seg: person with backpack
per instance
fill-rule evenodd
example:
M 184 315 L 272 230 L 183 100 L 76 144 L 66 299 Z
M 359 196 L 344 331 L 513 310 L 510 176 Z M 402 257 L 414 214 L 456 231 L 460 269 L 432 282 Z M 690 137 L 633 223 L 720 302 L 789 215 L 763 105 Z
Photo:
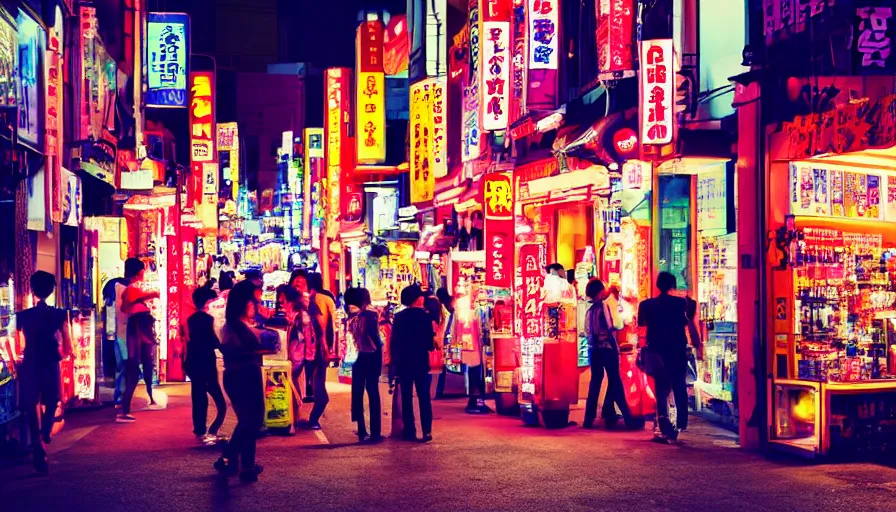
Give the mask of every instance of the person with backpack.
M 217 434 L 225 419 L 227 406 L 218 378 L 216 350 L 220 348 L 220 343 L 214 327 L 214 319 L 207 311 L 209 302 L 217 298 L 217 294 L 207 286 L 195 289 L 191 297 L 197 310 L 187 320 L 187 335 L 184 368 L 191 381 L 191 394 L 193 431 L 202 445 L 214 444 L 225 439 Z M 211 425 L 207 427 L 208 399 L 210 394 L 216 406 L 216 416 Z
M 605 372 L 607 376 L 607 389 L 601 413 L 606 429 L 615 427 L 619 419 L 616 413 L 617 406 L 627 427 L 632 425 L 631 415 L 626 399 L 620 372 L 619 361 L 620 356 L 616 333 L 625 326 L 618 314 L 618 307 L 612 294 L 607 291 L 603 282 L 597 278 L 592 278 L 586 285 L 586 296 L 593 302 L 585 316 L 585 332 L 589 343 L 591 366 L 591 378 L 587 397 L 583 427 L 587 429 L 593 428 L 596 417 L 598 401 Z
M 646 339 L 646 348 L 643 343 L 641 357 L 647 361 L 645 370 L 654 378 L 657 404 L 657 420 L 660 432 L 656 439 L 662 442 L 677 440 L 680 431 L 686 430 L 688 423 L 688 398 L 687 381 L 688 355 L 688 336 L 702 359 L 701 342 L 695 319 L 696 315 L 696 302 L 682 297 L 676 297 L 669 293 L 677 287 L 677 281 L 674 275 L 662 271 L 657 278 L 658 296 L 642 301 L 638 310 L 638 324 L 641 329 L 641 337 Z M 671 392 L 674 397 L 677 416 L 675 425 L 670 421 L 668 410 L 668 398 Z
M 65 311 L 48 305 L 46 301 L 54 292 L 56 284 L 55 276 L 45 271 L 37 271 L 30 277 L 30 287 L 36 302 L 35 306 L 18 313 L 16 319 L 18 346 L 24 345 L 22 351 L 23 357 L 19 376 L 21 388 L 22 410 L 26 418 L 32 446 L 34 469 L 40 473 L 48 473 L 48 466 L 46 445 L 51 442 L 51 434 L 60 397 L 60 360 L 72 354 L 72 343 Z
M 351 405 L 352 419 L 357 422 L 359 442 L 367 442 L 376 443 L 382 441 L 382 422 L 381 399 L 379 389 L 379 379 L 382 373 L 383 347 L 376 312 L 368 309 L 371 303 L 370 292 L 365 288 L 353 288 L 346 291 L 345 298 L 349 312 L 346 331 L 357 351 L 357 359 L 352 366 Z M 368 396 L 370 416 L 370 427 L 369 434 L 365 425 L 363 401 L 365 390 Z

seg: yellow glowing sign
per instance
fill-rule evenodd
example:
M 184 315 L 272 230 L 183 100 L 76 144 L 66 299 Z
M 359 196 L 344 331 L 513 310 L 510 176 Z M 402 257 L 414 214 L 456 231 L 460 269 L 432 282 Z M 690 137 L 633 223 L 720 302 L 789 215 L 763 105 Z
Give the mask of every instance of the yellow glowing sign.
M 432 156 L 432 170 L 435 178 L 440 178 L 448 175 L 447 153 L 447 80 L 444 76 L 435 79 L 432 85 L 431 110 L 432 118 L 432 140 L 431 144 Z
M 357 107 L 356 120 L 356 128 L 357 158 L 359 163 L 366 164 L 376 164 L 384 162 L 386 154 L 385 145 L 385 100 L 384 96 L 385 80 L 384 72 L 360 72 L 356 86 L 356 103 Z
M 433 173 L 431 148 L 432 134 L 432 101 L 431 97 L 434 83 L 432 78 L 410 85 L 410 157 L 411 203 L 421 203 L 433 200 L 435 177 Z
M 345 109 L 346 74 L 342 68 L 331 68 L 326 71 L 326 111 L 327 115 L 326 124 L 326 139 L 327 178 L 324 187 L 327 195 L 326 226 L 327 236 L 331 238 L 338 236 L 341 199 L 341 182 L 340 178 L 341 166 L 341 154 L 343 142 L 343 120 Z
M 229 172 L 232 188 L 232 198 L 235 199 L 238 197 L 240 178 L 239 156 L 240 148 L 237 122 L 231 122 L 227 123 L 217 123 L 217 138 L 219 151 L 228 151 L 230 154 L 230 174 Z

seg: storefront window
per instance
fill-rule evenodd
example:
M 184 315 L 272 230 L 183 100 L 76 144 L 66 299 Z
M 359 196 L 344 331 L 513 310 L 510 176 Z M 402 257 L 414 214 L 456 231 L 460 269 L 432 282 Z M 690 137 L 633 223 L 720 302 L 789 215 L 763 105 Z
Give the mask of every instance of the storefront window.
M 660 176 L 658 189 L 659 195 L 659 217 L 658 222 L 659 228 L 657 272 L 669 272 L 677 278 L 677 288 L 681 290 L 690 290 L 689 264 L 691 257 L 691 245 L 692 235 L 690 218 L 691 194 L 691 175 L 682 176 Z

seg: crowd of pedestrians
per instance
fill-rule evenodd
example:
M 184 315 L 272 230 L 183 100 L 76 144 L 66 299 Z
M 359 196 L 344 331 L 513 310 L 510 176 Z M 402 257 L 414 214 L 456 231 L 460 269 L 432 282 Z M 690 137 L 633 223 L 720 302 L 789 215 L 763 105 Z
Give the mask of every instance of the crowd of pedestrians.
M 191 382 L 193 432 L 202 444 L 226 442 L 222 456 L 213 463 L 216 470 L 239 475 L 242 481 L 255 482 L 263 467 L 256 462 L 256 442 L 263 426 L 265 410 L 262 358 L 275 350 L 264 342 L 263 326 L 272 313 L 260 306 L 260 276 L 249 274 L 235 285 L 229 276 L 196 289 L 192 295 L 195 311 L 182 326 L 184 369 Z M 383 441 L 382 408 L 379 385 L 385 363 L 390 381 L 400 392 L 400 436 L 403 440 L 430 442 L 433 438 L 433 417 L 430 391 L 433 375 L 439 375 L 438 391 L 444 384 L 443 340 L 450 334 L 453 300 L 444 288 L 429 298 L 416 283 L 400 291 L 401 309 L 388 324 L 384 340 L 383 318 L 371 306 L 370 292 L 364 288 L 349 288 L 342 297 L 346 311 L 345 336 L 358 355 L 352 368 L 351 419 L 356 423 L 359 443 L 377 443 Z M 329 399 L 326 387 L 326 370 L 336 359 L 336 301 L 324 287 L 320 274 L 297 269 L 288 283 L 276 289 L 278 309 L 287 319 L 287 354 L 291 367 L 295 429 L 318 430 Z M 657 440 L 674 440 L 688 425 L 686 374 L 690 341 L 700 355 L 700 339 L 695 320 L 696 302 L 670 294 L 677 284 L 673 275 L 662 272 L 657 279 L 658 296 L 641 302 L 637 317 L 642 339 L 638 366 L 654 378 L 657 398 Z M 46 444 L 50 442 L 59 395 L 59 360 L 72 349 L 64 311 L 48 306 L 46 300 L 55 290 L 55 276 L 39 271 L 30 278 L 35 306 L 17 314 L 18 343 L 24 347 L 22 367 L 22 397 L 32 441 L 34 466 L 39 472 L 47 472 Z M 134 423 L 130 404 L 142 373 L 151 409 L 157 407 L 152 391 L 156 345 L 155 322 L 148 303 L 160 295 L 141 288 L 145 265 L 134 257 L 125 262 L 125 277 L 111 281 L 104 291 L 107 306 L 114 309 L 115 334 L 117 423 Z M 641 428 L 632 418 L 620 369 L 620 343 L 616 337 L 624 325 L 618 314 L 618 291 L 594 277 L 585 286 L 591 305 L 585 317 L 585 333 L 589 342 L 592 373 L 586 402 L 584 428 L 594 428 L 600 391 L 605 374 L 608 386 L 601 413 L 606 428 L 616 427 L 620 418 L 628 428 Z M 466 412 L 484 412 L 484 390 L 471 375 L 481 369 L 481 353 L 478 362 L 470 362 L 472 395 Z M 219 432 L 227 413 L 225 391 L 238 421 L 229 442 Z M 217 325 L 208 306 L 219 297 L 212 285 L 217 284 L 226 303 L 223 325 Z M 668 414 L 668 395 L 673 394 L 677 413 L 674 424 Z M 306 422 L 297 420 L 303 403 L 312 403 Z M 210 426 L 206 423 L 210 396 L 217 413 Z M 219 381 L 217 351 L 223 356 L 223 393 Z M 413 403 L 416 396 L 422 437 L 418 437 Z M 368 400 L 369 424 L 365 417 L 364 396 Z

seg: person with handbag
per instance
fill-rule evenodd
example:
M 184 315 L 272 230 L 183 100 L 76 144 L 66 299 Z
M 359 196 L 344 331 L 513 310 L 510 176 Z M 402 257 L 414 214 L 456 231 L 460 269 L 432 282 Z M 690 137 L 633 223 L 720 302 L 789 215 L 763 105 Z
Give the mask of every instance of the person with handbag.
M 398 379 L 402 402 L 403 431 L 402 438 L 406 440 L 416 440 L 416 425 L 413 409 L 413 400 L 415 388 L 420 411 L 421 423 L 424 443 L 432 440 L 432 408 L 429 390 L 430 352 L 435 349 L 434 340 L 435 333 L 431 319 L 423 308 L 424 295 L 419 285 L 410 285 L 401 291 L 401 301 L 405 308 L 395 315 L 390 344 L 390 356 L 393 374 Z
M 601 415 L 607 428 L 614 428 L 618 422 L 616 407 L 618 407 L 627 426 L 633 425 L 620 373 L 619 350 L 616 333 L 624 327 L 622 320 L 618 314 L 614 295 L 606 290 L 604 283 L 599 278 L 592 278 L 586 285 L 586 296 L 593 302 L 585 316 L 585 332 L 590 346 L 591 378 L 586 403 L 584 422 L 583 426 L 587 429 L 593 428 L 596 415 L 599 396 L 605 371 L 608 384 Z
M 688 354 L 688 335 L 700 355 L 701 342 L 695 320 L 696 312 L 696 302 L 669 294 L 677 285 L 676 277 L 668 272 L 661 272 L 657 278 L 658 296 L 641 302 L 638 312 L 638 324 L 641 329 L 641 336 L 647 340 L 639 357 L 644 371 L 654 378 L 657 403 L 657 420 L 661 434 L 656 438 L 661 441 L 676 440 L 680 431 L 686 430 L 688 423 L 687 360 Z M 676 411 L 676 424 L 672 423 L 668 411 L 668 399 L 670 392 L 674 396 Z
M 357 359 L 352 366 L 351 401 L 351 418 L 358 423 L 358 441 L 376 443 L 383 440 L 382 431 L 382 422 L 381 399 L 379 389 L 379 378 L 382 372 L 383 354 L 377 315 L 375 311 L 368 309 L 371 303 L 370 292 L 365 288 L 349 288 L 345 294 L 345 300 L 349 311 L 346 332 L 357 351 Z M 363 402 L 365 390 L 368 396 L 370 416 L 370 427 L 369 434 L 365 424 Z

